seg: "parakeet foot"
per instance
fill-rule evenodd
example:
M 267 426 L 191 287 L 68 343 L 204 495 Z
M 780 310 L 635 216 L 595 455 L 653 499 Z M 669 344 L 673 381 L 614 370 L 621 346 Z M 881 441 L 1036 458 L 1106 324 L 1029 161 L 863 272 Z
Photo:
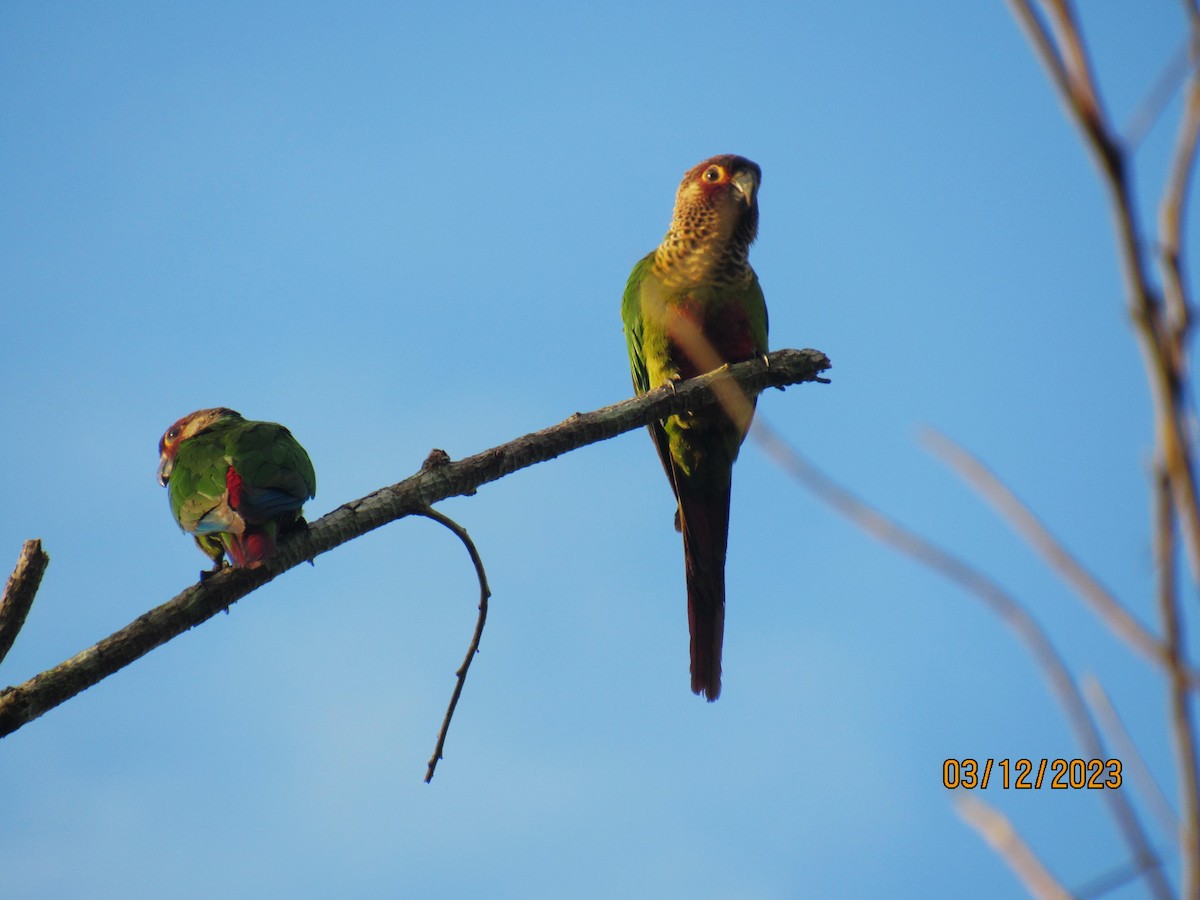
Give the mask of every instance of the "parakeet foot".
M 213 576 L 221 571 L 229 565 L 222 558 L 215 561 L 212 569 L 204 570 L 200 571 L 199 579 L 201 583 L 206 581 Z

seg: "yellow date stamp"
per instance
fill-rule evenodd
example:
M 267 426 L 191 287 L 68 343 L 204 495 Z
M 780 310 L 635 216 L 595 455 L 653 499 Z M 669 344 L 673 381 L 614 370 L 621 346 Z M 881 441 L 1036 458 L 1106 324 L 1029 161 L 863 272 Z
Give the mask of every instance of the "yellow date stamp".
M 1123 783 L 1123 767 L 1120 759 L 1027 759 L 962 758 L 945 760 L 943 766 L 943 786 L 949 789 L 987 789 L 991 784 L 1007 789 L 1119 789 Z

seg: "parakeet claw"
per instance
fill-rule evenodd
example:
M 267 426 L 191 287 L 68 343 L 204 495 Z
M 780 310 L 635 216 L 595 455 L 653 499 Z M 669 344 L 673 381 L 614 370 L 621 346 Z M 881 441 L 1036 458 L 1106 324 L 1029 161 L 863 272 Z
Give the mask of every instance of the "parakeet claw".
M 201 570 L 199 578 L 202 584 L 228 566 L 223 559 L 220 559 L 215 562 L 213 568 L 206 570 Z

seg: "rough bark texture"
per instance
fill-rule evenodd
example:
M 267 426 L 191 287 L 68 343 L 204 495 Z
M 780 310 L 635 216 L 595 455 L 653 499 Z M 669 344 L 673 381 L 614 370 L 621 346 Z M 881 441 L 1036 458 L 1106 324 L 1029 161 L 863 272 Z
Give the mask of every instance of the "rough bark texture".
M 25 542 L 15 567 L 0 598 L 0 663 L 5 658 L 17 634 L 23 626 L 49 562 L 49 557 L 42 549 L 40 540 L 33 539 Z

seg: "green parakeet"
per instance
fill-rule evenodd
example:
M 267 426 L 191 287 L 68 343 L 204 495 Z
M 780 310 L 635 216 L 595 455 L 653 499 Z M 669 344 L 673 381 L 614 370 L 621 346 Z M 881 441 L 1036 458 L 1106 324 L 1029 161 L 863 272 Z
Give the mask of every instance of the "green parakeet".
M 172 515 L 183 530 L 194 535 L 197 544 L 219 570 L 225 555 L 237 567 L 254 567 L 275 554 L 278 534 L 302 523 L 301 512 L 304 501 L 315 496 L 316 481 L 313 466 L 305 450 L 284 426 L 269 422 L 249 421 L 227 407 L 195 411 L 168 427 L 159 444 L 158 482 L 167 488 Z
M 767 351 L 768 318 L 763 293 L 748 260 L 748 249 L 756 237 L 758 220 L 757 191 L 761 181 L 760 166 L 740 156 L 719 155 L 698 164 L 685 174 L 677 193 L 672 223 L 660 246 L 635 265 L 623 296 L 622 315 L 634 387 L 639 395 L 669 382 L 690 378 L 727 364 L 763 356 Z M 738 396 L 735 403 L 714 405 L 695 413 L 673 416 L 648 427 L 677 500 L 676 527 L 682 532 L 688 600 L 692 691 L 714 701 L 720 694 L 725 595 L 725 565 L 728 534 L 732 467 L 750 424 L 755 399 Z

